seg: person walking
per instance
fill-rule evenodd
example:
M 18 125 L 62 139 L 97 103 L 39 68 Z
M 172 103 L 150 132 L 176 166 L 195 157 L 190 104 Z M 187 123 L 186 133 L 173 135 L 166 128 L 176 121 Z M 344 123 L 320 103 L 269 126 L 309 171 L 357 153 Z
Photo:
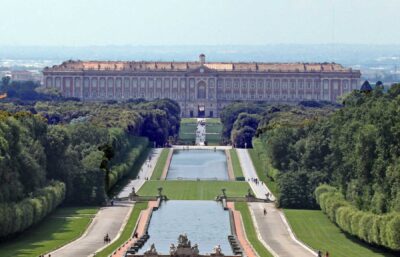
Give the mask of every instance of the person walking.
M 325 257 L 329 257 L 329 253 L 330 252 L 326 251 Z
M 318 253 L 318 257 L 322 257 L 322 253 L 319 249 L 317 255 Z
M 264 209 L 263 212 L 265 217 L 267 215 L 267 211 L 264 207 Z

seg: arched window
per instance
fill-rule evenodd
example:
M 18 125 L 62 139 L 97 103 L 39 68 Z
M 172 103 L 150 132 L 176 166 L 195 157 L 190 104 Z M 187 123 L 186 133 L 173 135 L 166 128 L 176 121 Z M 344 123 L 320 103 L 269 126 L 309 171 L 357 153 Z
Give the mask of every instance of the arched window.
M 198 84 L 198 88 L 197 97 L 199 99 L 205 99 L 206 97 L 206 85 L 204 81 L 200 81 Z

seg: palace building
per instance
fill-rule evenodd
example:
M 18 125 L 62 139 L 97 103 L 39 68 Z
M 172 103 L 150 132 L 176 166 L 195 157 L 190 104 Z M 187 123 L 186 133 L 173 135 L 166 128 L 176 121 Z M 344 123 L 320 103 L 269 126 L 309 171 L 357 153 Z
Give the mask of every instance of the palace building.
M 198 61 L 190 62 L 110 61 L 68 61 L 43 70 L 44 82 L 47 87 L 56 87 L 65 97 L 77 97 L 84 101 L 107 100 L 115 100 L 120 101 L 130 99 L 143 98 L 149 100 L 159 98 L 171 98 L 180 104 L 183 117 L 217 117 L 223 107 L 233 101 L 265 101 L 273 103 L 295 103 L 306 100 L 321 100 L 334 102 L 342 95 L 359 88 L 361 74 L 359 70 L 354 70 L 335 63 L 272 63 L 242 62 L 206 62 L 205 54 L 201 54 Z

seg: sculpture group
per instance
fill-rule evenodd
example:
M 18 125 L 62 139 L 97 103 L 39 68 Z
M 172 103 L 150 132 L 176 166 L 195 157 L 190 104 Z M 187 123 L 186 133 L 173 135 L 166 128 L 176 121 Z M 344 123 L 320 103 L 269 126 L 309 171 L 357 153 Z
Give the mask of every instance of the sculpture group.
M 173 243 L 170 246 L 169 254 L 170 256 L 179 257 L 198 257 L 200 253 L 199 251 L 198 244 L 191 245 L 191 241 L 188 238 L 187 234 L 181 234 L 178 238 L 178 243 L 176 247 Z M 144 254 L 145 257 L 153 257 L 164 256 L 160 254 L 159 254 L 156 249 L 154 244 L 153 243 L 150 247 Z M 218 245 L 214 247 L 213 252 L 209 255 L 215 257 L 220 257 L 224 256 L 221 249 L 220 245 Z

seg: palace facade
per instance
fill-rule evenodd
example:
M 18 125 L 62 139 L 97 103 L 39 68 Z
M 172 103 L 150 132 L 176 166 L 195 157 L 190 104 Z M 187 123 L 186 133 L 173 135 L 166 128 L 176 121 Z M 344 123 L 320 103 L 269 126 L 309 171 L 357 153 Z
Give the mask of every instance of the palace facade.
M 273 103 L 294 103 L 305 100 L 321 100 L 334 102 L 342 95 L 359 88 L 361 74 L 359 70 L 353 70 L 334 63 L 282 63 L 230 62 L 206 62 L 205 55 L 201 54 L 198 61 L 192 62 L 155 62 L 143 61 L 139 62 L 105 61 L 68 61 L 43 70 L 44 82 L 47 87 L 56 87 L 65 97 L 76 97 L 86 101 L 101 100 L 123 100 L 139 98 L 149 99 L 168 98 L 175 100 L 180 104 L 183 117 L 216 117 L 224 106 L 233 101 L 267 101 Z

